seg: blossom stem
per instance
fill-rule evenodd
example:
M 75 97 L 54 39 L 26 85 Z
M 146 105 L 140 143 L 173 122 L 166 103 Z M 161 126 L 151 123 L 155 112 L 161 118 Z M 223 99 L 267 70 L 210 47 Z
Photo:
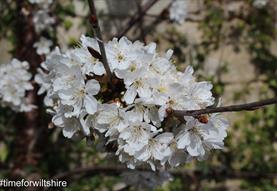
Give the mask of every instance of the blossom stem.
M 265 100 L 249 103 L 237 105 L 224 106 L 224 107 L 209 108 L 197 110 L 174 110 L 173 109 L 172 114 L 177 117 L 190 116 L 198 116 L 203 114 L 218 113 L 228 112 L 245 111 L 250 111 L 258 109 L 265 106 L 270 105 L 277 104 L 277 97 L 274 98 Z
M 108 80 L 111 86 L 112 84 L 112 73 L 109 66 L 107 58 L 104 44 L 102 36 L 101 31 L 99 24 L 98 19 L 94 2 L 94 0 L 88 0 L 90 11 L 90 22 L 92 26 L 93 32 L 94 30 L 94 34 L 96 37 L 96 39 L 98 43 L 101 55 L 101 60 L 103 64 L 107 74 Z

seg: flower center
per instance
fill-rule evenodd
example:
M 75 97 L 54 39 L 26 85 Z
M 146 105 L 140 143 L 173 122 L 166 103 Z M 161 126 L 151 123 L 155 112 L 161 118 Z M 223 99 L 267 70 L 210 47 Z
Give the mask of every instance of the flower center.
M 124 60 L 124 55 L 120 53 L 117 55 L 117 60 L 120 62 Z
M 134 86 L 137 88 L 142 86 L 142 82 L 139 80 L 138 80 L 134 82 Z
M 158 90 L 160 93 L 164 93 L 168 90 L 166 88 L 161 86 L 161 87 L 158 88 Z
M 171 99 L 167 102 L 168 105 L 173 106 L 175 103 L 175 101 Z
M 130 71 L 133 72 L 136 70 L 136 65 L 134 64 L 132 64 L 130 68 Z
M 192 128 L 188 130 L 190 132 L 194 134 L 201 135 L 199 129 L 195 127 L 192 127 Z

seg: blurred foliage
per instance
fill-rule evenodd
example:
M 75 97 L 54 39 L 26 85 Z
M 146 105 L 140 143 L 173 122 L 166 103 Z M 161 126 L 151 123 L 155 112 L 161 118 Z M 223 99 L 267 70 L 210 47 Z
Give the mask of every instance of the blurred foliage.
M 149 38 L 153 39 L 158 43 L 168 42 L 168 48 L 172 48 L 175 52 L 174 57 L 175 63 L 184 63 L 192 65 L 195 69 L 200 79 L 213 81 L 215 95 L 222 95 L 225 90 L 226 83 L 222 80 L 221 76 L 229 72 L 229 63 L 223 58 L 219 60 L 220 64 L 212 76 L 203 72 L 208 57 L 212 52 L 220 50 L 222 45 L 233 45 L 234 51 L 239 52 L 242 48 L 246 48 L 256 69 L 256 75 L 265 77 L 259 97 L 263 99 L 277 95 L 277 57 L 276 52 L 272 52 L 272 46 L 276 41 L 276 6 L 269 4 L 262 8 L 256 8 L 252 6 L 253 0 L 245 0 L 241 9 L 236 12 L 226 12 L 226 1 L 220 0 L 204 0 L 205 14 L 203 20 L 198 22 L 199 29 L 202 33 L 202 38 L 200 42 L 191 44 L 187 36 L 174 27 L 170 27 L 162 34 L 156 31 L 151 33 Z M 217 169 L 228 172 L 249 172 L 265 174 L 277 173 L 277 106 L 272 106 L 253 112 L 242 112 L 232 121 L 224 151 L 214 152 L 207 161 L 198 162 L 179 168 L 185 171 L 189 169 L 199 170 L 205 178 L 212 170 Z M 68 140 L 62 136 L 59 129 L 54 128 L 49 130 L 46 149 L 42 151 L 43 158 L 36 166 L 26 166 L 25 172 L 30 173 L 39 172 L 42 177 L 48 178 L 76 167 L 103 164 L 118 164 L 113 158 L 92 146 L 87 145 L 86 141 Z M 251 178 L 237 178 L 239 183 L 228 177 L 211 177 L 201 179 L 196 176 L 196 180 L 192 181 L 182 177 L 176 177 L 170 182 L 156 189 L 158 191 L 211 190 L 240 190 L 277 191 L 277 179 L 261 177 L 255 179 Z M 9 156 L 12 151 L 15 134 L 12 127 L 15 114 L 8 110 L 0 108 L 0 178 L 8 175 L 11 162 Z M 90 177 L 77 179 L 65 190 L 70 191 L 114 190 L 116 185 L 122 181 L 121 176 L 106 176 L 101 174 Z M 12 44 L 16 43 L 12 28 L 15 27 L 16 13 L 15 1 L 6 0 L 0 2 L 0 39 L 8 39 Z M 51 10 L 53 14 L 57 16 L 59 24 L 66 30 L 70 30 L 73 24 L 70 18 L 77 17 L 73 0 L 66 3 L 55 2 Z M 250 93 L 247 87 L 243 90 L 233 94 L 234 101 L 244 99 Z M 78 40 L 72 36 L 67 43 L 69 47 L 78 46 Z M 57 43 L 56 30 L 51 34 L 47 34 Z M 92 34 L 84 18 L 83 25 L 88 28 L 88 33 Z M 225 184 L 228 180 L 234 185 L 230 187 Z M 181 70 L 186 66 L 182 64 L 176 66 Z M 135 190 L 129 187 L 124 190 Z M 45 119 L 47 119 L 47 115 L 43 114 Z

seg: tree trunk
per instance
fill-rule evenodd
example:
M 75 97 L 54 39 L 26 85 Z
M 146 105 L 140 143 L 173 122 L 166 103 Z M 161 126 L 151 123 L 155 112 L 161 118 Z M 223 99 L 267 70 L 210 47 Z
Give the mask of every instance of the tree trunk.
M 15 120 L 14 126 L 16 133 L 12 157 L 13 157 L 13 165 L 11 173 L 13 177 L 26 177 L 23 168 L 29 165 L 33 166 L 36 165 L 40 156 L 38 150 L 36 150 L 37 140 L 40 140 L 41 129 L 40 118 L 41 99 L 37 95 L 37 91 L 38 87 L 34 83 L 34 90 L 27 93 L 27 97 L 31 104 L 36 105 L 38 108 L 26 113 L 18 113 Z M 42 61 L 42 57 L 36 54 L 36 50 L 33 47 L 34 42 L 36 42 L 38 37 L 37 37 L 32 20 L 32 7 L 28 5 L 21 0 L 17 0 L 16 3 L 17 19 L 15 27 L 16 41 L 16 46 L 15 57 L 21 61 L 28 61 L 30 66 L 30 70 L 33 75 L 35 74 L 37 69 Z

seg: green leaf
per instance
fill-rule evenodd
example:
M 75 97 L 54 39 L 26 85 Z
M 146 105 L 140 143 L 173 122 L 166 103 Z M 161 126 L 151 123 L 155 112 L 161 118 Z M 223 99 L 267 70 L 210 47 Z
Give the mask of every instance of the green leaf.
M 0 144 L 0 161 L 3 162 L 7 159 L 8 153 L 8 149 L 6 145 L 7 144 L 1 143 Z

